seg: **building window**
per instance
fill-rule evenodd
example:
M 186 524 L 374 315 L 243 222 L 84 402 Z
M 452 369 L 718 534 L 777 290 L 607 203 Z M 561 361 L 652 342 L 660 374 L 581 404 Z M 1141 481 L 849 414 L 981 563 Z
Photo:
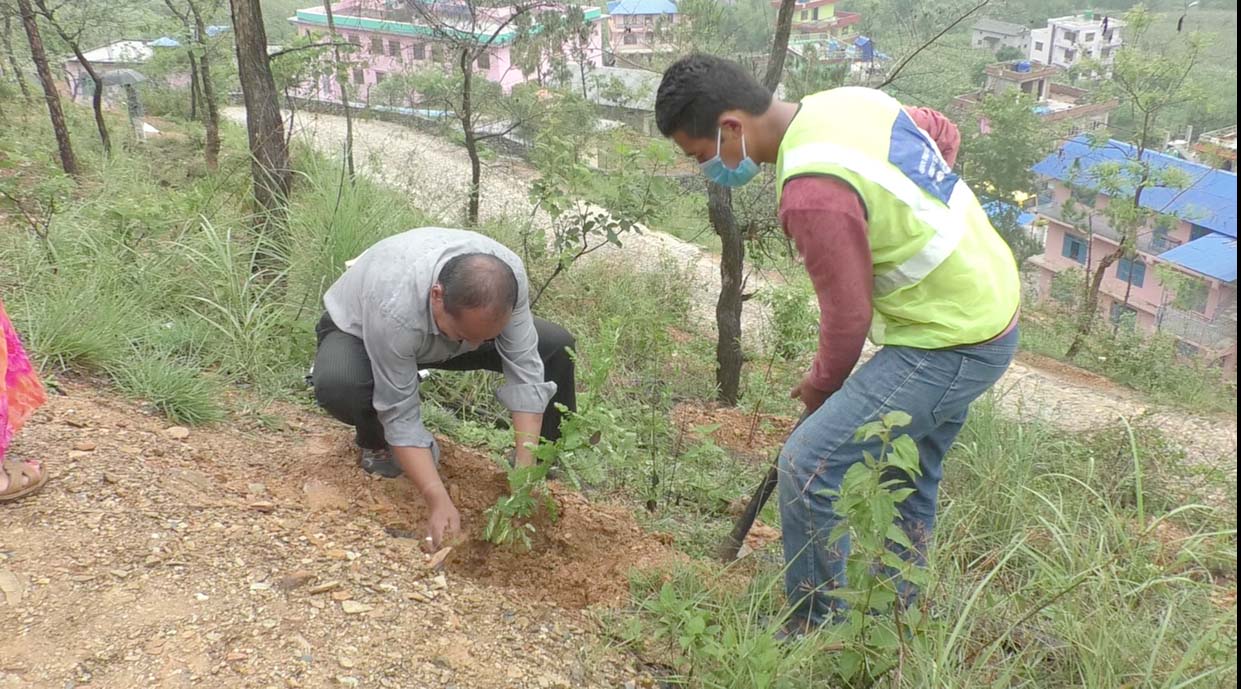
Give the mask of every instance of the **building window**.
M 1040 41 L 1036 41 L 1034 44 L 1034 50 L 1041 53 L 1044 49 L 1044 43 Z
M 412 56 L 414 60 L 424 60 L 426 56 L 425 44 L 419 43 L 415 43 L 412 47 Z
M 1134 287 L 1140 288 L 1144 285 L 1145 269 L 1145 265 L 1139 260 L 1135 260 L 1123 258 L 1117 262 L 1117 278 L 1122 281 L 1129 283 Z
M 627 31 L 624 36 L 623 43 L 626 45 L 634 45 L 637 43 L 636 36 L 632 33 Z
M 812 20 L 817 21 L 819 18 L 819 8 L 817 7 L 812 9 Z
M 370 52 L 374 55 L 383 55 L 383 40 L 379 37 L 372 37 L 370 40 Z
M 359 35 L 355 34 L 352 34 L 347 37 L 348 42 L 349 42 L 356 46 L 361 46 L 361 39 Z
M 477 66 L 481 69 L 485 70 L 490 69 L 491 64 L 490 61 L 490 57 L 488 53 L 484 52 L 479 55 L 477 62 Z
M 1074 61 L 1076 54 L 1075 50 L 1067 50 L 1067 48 L 1064 52 L 1064 57 L 1065 61 Z
M 805 22 L 808 18 L 808 11 L 806 10 L 802 10 L 800 14 L 800 20 Z
M 1177 339 L 1175 346 L 1178 354 L 1183 357 L 1190 358 L 1198 356 L 1200 352 L 1200 348 L 1197 346 L 1183 340 Z
M 1084 37 L 1084 41 L 1088 43 L 1094 41 L 1095 37 L 1095 35 L 1092 31 L 1091 33 L 1087 33 Z
M 1076 41 L 1077 37 L 1077 33 L 1074 31 L 1070 31 L 1063 34 L 1065 40 L 1071 43 Z
M 395 40 L 390 40 L 388 43 L 388 52 L 389 56 L 400 59 L 402 54 L 402 48 L 400 42 Z
M 356 84 L 363 84 L 365 80 L 364 76 L 364 72 L 362 68 L 353 68 L 353 79 Z
M 1113 36 L 1113 30 L 1108 30 L 1103 32 L 1102 36 L 1105 41 L 1111 41 Z
M 1206 228 L 1196 224 L 1191 224 L 1190 240 L 1193 241 L 1213 233 L 1212 231 Z
M 375 72 L 375 85 L 381 84 L 384 80 L 387 75 L 383 72 Z
M 1062 249 L 1062 256 L 1085 265 L 1087 258 L 1087 246 L 1084 240 L 1069 234 L 1065 234 Z

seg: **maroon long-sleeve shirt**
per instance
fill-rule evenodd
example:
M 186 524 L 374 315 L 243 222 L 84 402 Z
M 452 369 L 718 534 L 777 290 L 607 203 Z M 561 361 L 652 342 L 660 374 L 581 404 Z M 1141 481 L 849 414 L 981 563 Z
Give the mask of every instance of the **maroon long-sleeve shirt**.
M 808 382 L 818 390 L 830 394 L 838 390 L 859 359 L 872 319 L 873 266 L 867 231 L 867 216 L 860 198 L 850 185 L 833 176 L 801 176 L 788 181 L 784 187 L 778 212 L 784 230 L 794 243 L 816 290 L 821 314 L 818 350 Z M 956 126 L 943 115 L 929 108 L 906 108 L 916 123 L 934 140 L 947 163 L 953 166 L 960 146 L 960 135 Z

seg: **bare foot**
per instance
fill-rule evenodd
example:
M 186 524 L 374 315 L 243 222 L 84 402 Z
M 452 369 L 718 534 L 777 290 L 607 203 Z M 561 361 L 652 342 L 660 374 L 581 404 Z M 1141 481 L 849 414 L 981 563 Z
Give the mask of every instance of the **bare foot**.
M 38 481 L 42 474 L 43 469 L 40 462 L 32 460 L 28 461 L 24 461 L 13 459 L 4 460 L 4 464 L 13 463 L 21 463 L 26 465 L 29 469 L 33 470 L 34 478 L 24 475 L 19 478 L 20 485 L 14 490 L 19 490 Z M 9 488 L 9 478 L 7 472 L 0 470 L 0 494 L 5 493 Z

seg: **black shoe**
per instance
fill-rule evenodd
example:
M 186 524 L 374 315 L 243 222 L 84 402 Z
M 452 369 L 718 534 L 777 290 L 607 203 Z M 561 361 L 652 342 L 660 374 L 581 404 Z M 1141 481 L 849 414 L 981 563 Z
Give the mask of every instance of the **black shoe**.
M 386 478 L 399 478 L 403 472 L 394 459 L 389 449 L 376 450 L 361 448 L 358 465 L 368 473 Z

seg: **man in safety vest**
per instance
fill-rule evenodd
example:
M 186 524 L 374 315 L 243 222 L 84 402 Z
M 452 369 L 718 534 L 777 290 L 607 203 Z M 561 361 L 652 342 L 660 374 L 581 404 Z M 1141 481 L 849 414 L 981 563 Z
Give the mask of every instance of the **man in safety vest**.
M 856 87 L 834 89 L 806 97 L 799 103 L 778 101 L 737 63 L 707 55 L 690 55 L 666 70 L 656 96 L 656 120 L 661 133 L 698 161 L 708 180 L 729 187 L 742 186 L 759 172 L 758 163 L 775 164 L 779 219 L 802 259 L 817 293 L 821 313 L 819 349 L 812 366 L 792 394 L 803 402 L 809 415 L 788 439 L 780 456 L 778 493 L 786 561 L 786 592 L 794 613 L 783 633 L 796 633 L 838 620 L 844 605 L 829 592 L 844 585 L 847 540 L 832 544 L 829 535 L 839 520 L 832 496 L 849 468 L 880 449 L 878 439 L 855 439 L 856 429 L 893 411 L 907 412 L 913 421 L 896 433 L 910 435 L 918 448 L 920 472 L 904 481 L 913 492 L 899 505 L 899 523 L 914 548 L 892 547 L 908 560 L 924 563 L 934 521 L 943 459 L 965 422 L 969 405 L 1000 378 L 1016 353 L 1020 285 L 1014 258 L 966 184 L 952 170 L 960 139 L 956 126 L 932 109 L 904 107 L 881 91 Z M 852 375 L 867 336 L 882 349 Z

